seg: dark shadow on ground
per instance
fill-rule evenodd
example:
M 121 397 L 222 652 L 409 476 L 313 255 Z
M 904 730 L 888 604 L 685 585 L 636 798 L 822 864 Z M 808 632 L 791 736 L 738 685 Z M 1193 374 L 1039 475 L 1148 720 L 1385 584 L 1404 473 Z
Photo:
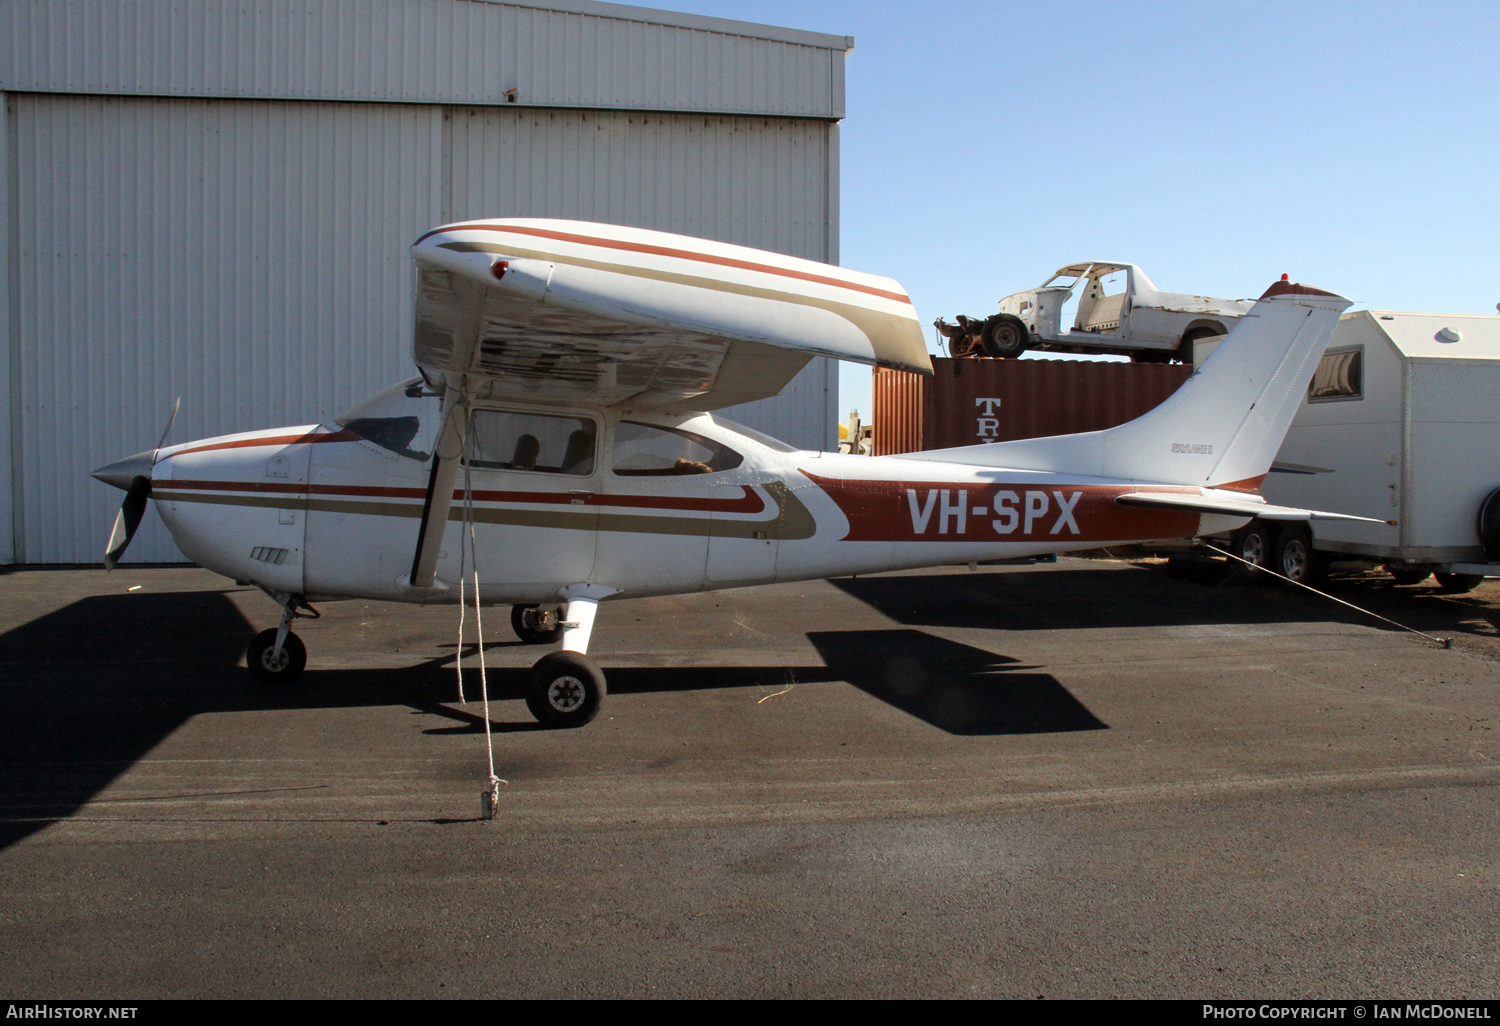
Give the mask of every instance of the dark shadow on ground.
M 807 635 L 827 664 L 830 678 L 843 680 L 888 703 L 943 730 L 958 735 L 994 735 L 1107 729 L 1107 725 L 1096 717 L 1050 674 L 1040 673 L 1007 657 L 914 630 L 812 632 Z
M 190 718 L 203 714 L 260 710 L 403 706 L 450 721 L 428 734 L 484 733 L 478 673 L 470 663 L 464 674 L 468 706 L 458 706 L 451 645 L 418 665 L 386 669 L 310 670 L 295 684 L 275 688 L 256 684 L 238 661 L 255 630 L 225 592 L 184 592 L 89 596 L 0 636 L 0 849 L 9 846 L 89 803 Z M 909 630 L 810 634 L 828 665 L 719 666 L 684 668 L 609 667 L 609 690 L 616 695 L 846 681 L 944 730 L 966 735 L 1097 728 L 1103 726 L 1050 677 L 991 653 Z M 497 701 L 523 698 L 528 671 L 523 668 L 491 668 L 487 673 L 490 697 Z M 542 729 L 534 721 L 502 722 L 492 712 L 489 730 L 502 733 Z
M 966 574 L 915 574 L 837 579 L 829 582 L 903 625 L 1028 631 L 1090 628 L 1321 622 L 1359 624 L 1382 630 L 1400 629 L 1292 586 L 1248 580 L 1243 575 L 1225 574 L 1216 580 L 1173 579 L 1162 566 L 1075 569 L 1065 564 L 1054 569 Z M 1500 621 L 1491 602 L 1477 595 L 1445 595 L 1430 585 L 1397 588 L 1387 576 L 1339 574 L 1325 588 L 1331 595 L 1422 631 L 1493 633 Z

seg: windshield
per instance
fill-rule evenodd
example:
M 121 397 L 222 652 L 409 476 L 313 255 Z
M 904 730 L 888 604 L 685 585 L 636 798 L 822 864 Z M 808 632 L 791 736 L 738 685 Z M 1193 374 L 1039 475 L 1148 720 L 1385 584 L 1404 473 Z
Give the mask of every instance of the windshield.
M 367 441 L 406 458 L 426 462 L 430 457 L 440 413 L 439 400 L 426 392 L 422 378 L 412 378 L 377 393 L 336 418 L 336 423 Z

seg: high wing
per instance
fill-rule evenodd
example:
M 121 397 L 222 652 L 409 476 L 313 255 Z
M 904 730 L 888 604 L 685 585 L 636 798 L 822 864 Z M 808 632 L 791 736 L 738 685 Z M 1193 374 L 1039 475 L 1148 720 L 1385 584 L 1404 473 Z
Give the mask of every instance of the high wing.
M 1120 506 L 1178 510 L 1234 516 L 1257 517 L 1272 520 L 1333 520 L 1366 522 L 1384 524 L 1388 521 L 1358 516 L 1275 505 L 1252 499 L 1203 494 L 1197 495 L 1157 492 L 1129 492 L 1117 496 L 1114 501 Z
M 484 397 L 631 406 L 672 412 L 705 411 L 776 395 L 814 355 L 932 374 L 922 329 L 904 289 L 891 279 L 749 248 L 635 228 L 564 220 L 503 219 L 443 226 L 422 236 L 412 248 L 417 271 L 414 358 L 431 376 L 462 376 Z

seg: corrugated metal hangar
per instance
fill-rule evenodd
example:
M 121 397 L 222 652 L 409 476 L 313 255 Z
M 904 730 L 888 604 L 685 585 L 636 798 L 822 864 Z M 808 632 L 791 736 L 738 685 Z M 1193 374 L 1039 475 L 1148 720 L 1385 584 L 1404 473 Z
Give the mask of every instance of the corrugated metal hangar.
M 69 0 L 7 0 L 0 8 L 0 196 L 0 383 L 9 409 L 0 421 L 0 563 L 98 562 L 120 495 L 88 477 L 90 469 L 156 444 L 175 396 L 183 398 L 172 440 L 323 420 L 410 372 L 411 242 L 428 227 L 465 218 L 519 216 L 578 218 L 671 231 L 838 262 L 838 121 L 843 115 L 844 56 L 853 39 L 585 0 L 318 0 L 76 3 Z M 832 449 L 836 435 L 837 367 L 816 358 L 780 397 L 724 412 L 800 446 Z M 183 559 L 151 513 L 128 553 L 133 562 Z

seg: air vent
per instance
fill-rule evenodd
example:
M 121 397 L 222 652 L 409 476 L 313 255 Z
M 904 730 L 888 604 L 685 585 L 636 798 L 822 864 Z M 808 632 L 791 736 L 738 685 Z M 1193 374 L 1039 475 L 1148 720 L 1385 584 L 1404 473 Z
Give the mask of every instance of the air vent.
M 1462 341 L 1462 336 L 1460 332 L 1450 327 L 1444 327 L 1437 332 L 1435 336 L 1436 341 L 1443 343 L 1456 343 Z
M 250 555 L 250 559 L 277 565 L 283 564 L 289 551 L 284 548 L 268 547 L 254 547 Z

